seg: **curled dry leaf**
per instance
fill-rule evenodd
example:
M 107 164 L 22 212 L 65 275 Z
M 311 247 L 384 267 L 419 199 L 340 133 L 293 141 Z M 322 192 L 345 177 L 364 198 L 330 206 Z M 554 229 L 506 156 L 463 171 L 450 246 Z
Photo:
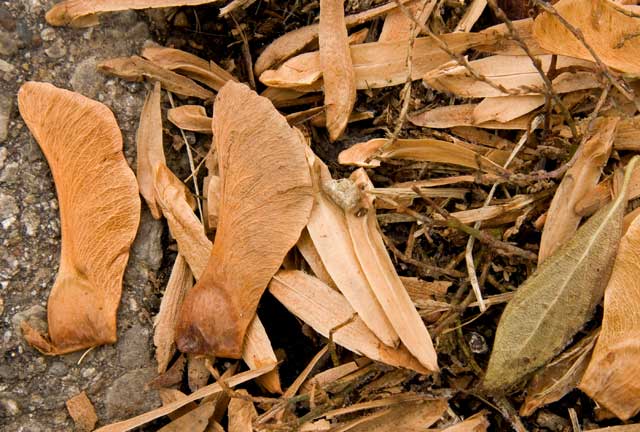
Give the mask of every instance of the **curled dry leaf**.
M 59 270 L 48 300 L 49 341 L 24 322 L 23 327 L 27 341 L 46 354 L 61 354 L 116 341 L 116 314 L 121 294 L 123 275 L 129 254 L 129 249 L 135 237 L 140 217 L 140 203 L 136 180 L 123 155 L 121 133 L 112 112 L 104 105 L 78 94 L 43 83 L 29 82 L 22 86 L 18 94 L 19 111 L 46 157 L 53 175 L 60 208 L 62 245 Z
M 473 123 L 480 124 L 495 121 L 502 123 L 506 123 L 525 115 L 545 104 L 545 96 L 541 95 L 527 95 L 523 96 L 515 95 L 510 96 L 496 97 L 489 97 L 480 102 L 473 110 Z
M 163 373 L 166 369 L 175 351 L 175 329 L 179 308 L 187 291 L 193 284 L 193 276 L 186 261 L 181 254 L 178 254 L 174 263 L 169 280 L 164 292 L 159 311 L 154 320 L 154 344 L 156 348 L 156 357 L 158 365 L 158 372 Z
M 480 128 L 506 130 L 527 130 L 531 124 L 532 115 L 525 115 L 504 123 L 493 121 L 477 124 L 475 120 L 474 113 L 479 104 L 461 104 L 459 105 L 442 106 L 419 113 L 411 114 L 407 117 L 410 122 L 417 126 L 433 128 L 437 129 L 470 126 L 475 126 Z
M 139 125 L 136 136 L 137 150 L 137 177 L 140 193 L 145 200 L 150 210 L 153 217 L 158 220 L 161 216 L 161 211 L 155 199 L 154 182 L 155 167 L 159 164 L 165 165 L 166 163 L 163 146 L 163 136 L 161 110 L 161 90 L 160 83 L 156 82 L 152 90 L 147 96 L 141 113 Z
M 494 174 L 506 172 L 501 166 L 481 155 L 458 144 L 429 138 L 419 139 L 398 139 L 389 145 L 389 139 L 379 138 L 356 144 L 340 153 L 338 159 L 340 164 L 370 167 L 379 166 L 382 159 L 404 159 L 424 161 L 457 165 L 480 170 Z
M 348 37 L 344 19 L 344 0 L 320 0 L 319 43 L 319 54 L 324 82 L 324 103 L 326 107 L 326 125 L 331 142 L 336 140 L 342 135 L 356 100 L 355 74 L 348 41 Z
M 338 288 L 368 327 L 383 344 L 390 346 L 396 346 L 399 341 L 398 336 L 381 306 L 373 293 L 359 262 L 352 243 L 344 211 L 328 193 L 332 180 L 328 169 L 320 159 L 309 153 L 309 164 L 312 173 L 315 201 L 307 229 L 315 247 L 326 269 Z
M 216 2 L 217 0 L 64 0 L 54 5 L 46 14 L 46 19 L 49 24 L 55 26 L 70 25 L 74 27 L 86 27 L 98 24 L 97 14 L 108 12 L 122 11 L 133 9 L 140 9 L 182 6 L 192 6 Z
M 288 310 L 325 337 L 331 337 L 334 342 L 356 353 L 393 366 L 408 368 L 421 373 L 428 373 L 427 369 L 418 362 L 404 346 L 397 348 L 392 348 L 385 345 L 372 333 L 342 294 L 332 289 L 318 279 L 299 271 L 280 270 L 269 283 L 269 290 Z
M 558 401 L 575 388 L 585 372 L 594 345 L 599 331 L 599 329 L 584 338 L 574 346 L 567 350 L 544 368 L 535 373 L 527 387 L 525 400 L 520 409 L 520 416 L 529 416 L 542 406 Z
M 212 61 L 207 61 L 190 53 L 177 49 L 154 46 L 144 48 L 141 56 L 168 70 L 180 72 L 195 80 L 200 82 L 217 91 L 228 81 L 235 81 L 236 79 L 232 75 Z
M 289 126 L 284 117 L 279 114 L 268 99 L 259 96 L 244 85 L 229 81 L 218 94 L 213 126 L 220 168 L 221 192 L 220 214 L 216 236 L 206 269 L 199 281 L 188 293 L 183 304 L 177 329 L 177 346 L 182 351 L 236 358 L 241 356 L 245 333 L 255 314 L 258 302 L 270 279 L 281 265 L 285 255 L 295 244 L 308 221 L 313 201 L 311 181 L 305 155 L 306 144 L 300 133 Z
M 354 45 L 350 47 L 352 61 L 355 72 L 357 89 L 381 88 L 405 83 L 407 79 L 406 61 L 407 55 L 407 41 L 393 41 L 391 42 L 377 42 Z M 318 51 L 302 54 L 292 58 L 275 70 L 267 70 L 260 75 L 260 81 L 269 86 L 296 89 L 304 91 L 315 91 L 321 88 L 322 67 Z M 440 49 L 437 43 L 431 38 L 417 38 L 413 47 L 412 58 L 412 80 L 423 78 L 424 74 L 450 60 L 449 55 Z M 452 51 L 460 53 L 481 44 L 492 42 L 494 38 L 491 34 L 470 33 L 442 34 L 442 39 Z
M 617 117 L 605 117 L 599 119 L 578 150 L 574 163 L 564 176 L 555 194 L 548 211 L 545 225 L 542 234 L 538 256 L 538 262 L 541 263 L 572 237 L 577 229 L 581 219 L 575 210 L 576 203 L 582 198 L 594 190 L 600 177 L 602 169 L 609 158 L 611 151 L 618 121 Z
M 636 42 L 636 36 L 640 31 L 640 24 L 636 17 L 624 13 L 623 8 L 605 0 L 580 1 L 570 0 L 562 0 L 554 5 L 557 12 L 574 27 L 580 29 L 585 41 L 605 64 L 626 73 L 636 75 L 640 74 L 640 47 Z M 546 11 L 536 17 L 533 26 L 534 35 L 539 44 L 550 52 L 588 60 L 593 60 L 592 56 L 582 43 L 555 17 Z
M 359 216 L 351 212 L 346 212 L 346 219 L 355 253 L 372 290 L 401 341 L 423 366 L 432 371 L 438 371 L 437 356 L 430 336 L 425 325 L 415 307 L 396 271 L 384 244 L 377 221 L 372 198 L 363 199 L 363 206 L 367 211 L 364 216 Z M 362 190 L 371 189 L 372 185 L 363 168 L 352 173 L 351 180 Z
M 635 378 L 640 372 L 639 326 L 640 318 L 640 284 L 638 278 L 640 268 L 640 218 L 636 217 L 621 240 L 612 273 L 605 291 L 604 306 L 604 313 L 601 332 L 586 372 L 578 386 L 581 390 L 621 419 L 626 420 L 640 412 L 640 388 Z
M 207 116 L 205 108 L 199 105 L 182 105 L 168 110 L 167 115 L 168 120 L 177 127 L 185 130 L 207 134 L 212 134 L 212 118 Z
M 105 73 L 117 76 L 123 79 L 131 81 L 140 81 L 145 77 L 149 79 L 159 81 L 165 89 L 182 96 L 189 97 L 195 97 L 206 100 L 213 98 L 213 93 L 197 84 L 191 79 L 166 69 L 150 61 L 144 59 L 138 56 L 116 58 L 105 60 L 98 64 L 98 69 Z
M 544 82 L 528 56 L 507 56 L 497 55 L 469 62 L 470 66 L 477 72 L 495 84 L 503 87 L 509 91 L 520 91 L 522 95 L 544 93 Z M 508 94 L 470 75 L 466 67 L 460 65 L 455 61 L 450 61 L 427 73 L 424 77 L 425 84 L 439 91 L 452 93 L 458 96 L 467 98 L 504 96 Z M 558 56 L 556 67 L 559 73 L 564 69 L 573 68 L 587 69 L 587 71 L 566 72 L 559 75 L 553 82 L 555 92 L 562 93 L 597 87 L 601 85 L 594 73 L 594 64 L 586 61 L 563 56 Z M 536 57 L 544 71 L 548 72 L 552 62 L 552 55 L 545 55 Z
M 621 193 L 612 203 L 603 208 L 588 220 L 569 241 L 545 261 L 542 266 L 520 286 L 505 309 L 498 326 L 492 352 L 483 385 L 489 391 L 500 392 L 513 387 L 529 374 L 545 364 L 559 352 L 592 315 L 595 307 L 600 301 L 609 278 L 621 236 L 623 215 L 626 205 L 626 194 L 631 171 L 638 160 L 636 156 L 627 169 Z

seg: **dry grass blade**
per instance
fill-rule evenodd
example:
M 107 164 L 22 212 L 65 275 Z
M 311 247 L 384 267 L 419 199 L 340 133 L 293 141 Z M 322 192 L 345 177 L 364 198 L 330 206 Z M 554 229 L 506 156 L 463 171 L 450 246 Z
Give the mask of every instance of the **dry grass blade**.
M 420 113 L 410 114 L 407 119 L 416 126 L 427 127 L 437 129 L 470 126 L 475 126 L 480 128 L 504 130 L 528 130 L 534 115 L 526 115 L 506 122 L 490 121 L 483 123 L 477 124 L 474 115 L 479 104 L 461 104 L 434 108 Z
M 534 375 L 527 387 L 526 398 L 520 409 L 520 416 L 530 416 L 539 408 L 559 400 L 575 388 L 586 370 L 599 329 L 584 338 Z
M 405 83 L 407 79 L 406 63 L 407 51 L 407 40 L 402 41 L 376 42 L 350 46 L 351 56 L 355 72 L 357 89 L 381 88 Z M 276 70 L 267 70 L 260 75 L 260 81 L 269 86 L 296 89 L 307 91 L 315 91 L 321 88 L 320 80 L 322 73 L 322 68 L 318 52 L 312 52 L 293 57 Z M 421 79 L 424 74 L 450 60 L 449 55 L 441 50 L 438 44 L 431 38 L 416 38 L 412 53 L 412 80 Z M 489 34 L 471 33 L 442 34 L 442 39 L 452 51 L 459 53 L 475 46 L 493 41 L 495 37 Z
M 482 76 L 491 81 L 493 85 L 478 80 L 470 75 L 466 67 L 460 65 L 455 61 L 449 62 L 427 73 L 423 78 L 426 84 L 439 91 L 452 93 L 458 96 L 468 98 L 505 96 L 509 94 L 517 94 L 521 95 L 544 93 L 544 82 L 528 56 L 505 56 L 497 55 L 469 62 L 469 66 Z M 593 72 L 594 64 L 586 61 L 562 56 L 558 56 L 556 66 L 557 70 L 573 68 L 587 69 L 587 72 L 566 72 L 558 76 L 554 81 L 554 90 L 559 93 L 568 92 L 589 88 L 599 87 L 600 83 Z M 549 71 L 553 56 L 549 55 L 536 57 L 545 73 Z
M 403 345 L 398 348 L 391 348 L 383 344 L 379 340 L 364 323 L 342 295 L 324 284 L 318 279 L 299 271 L 279 271 L 270 283 L 269 290 L 288 310 L 325 337 L 331 337 L 334 342 L 356 353 L 393 366 L 411 369 L 421 373 L 428 373 L 428 370 L 417 361 Z
M 218 394 L 223 392 L 224 388 L 218 383 L 214 383 L 204 387 L 193 393 L 183 398 L 161 407 L 127 420 L 118 422 L 96 429 L 95 432 L 126 432 L 141 426 L 161 417 L 169 414 L 190 403 L 209 396 Z M 252 380 L 272 370 L 274 366 L 269 366 L 256 370 L 252 370 L 240 373 L 225 380 L 224 387 L 234 387 L 245 382 Z
M 212 134 L 212 118 L 207 116 L 205 108 L 199 105 L 183 105 L 178 107 L 169 109 L 167 113 L 167 119 L 177 127 L 185 130 L 207 134 Z
M 640 412 L 640 390 L 634 378 L 639 373 L 640 355 L 638 331 L 640 295 L 640 285 L 638 281 L 638 274 L 640 267 L 640 218 L 636 217 L 621 240 L 620 246 L 609 282 L 605 291 L 604 314 L 601 333 L 587 370 L 580 383 L 579 388 L 597 402 L 625 421 Z
M 207 61 L 197 56 L 181 50 L 163 47 L 152 46 L 144 49 L 141 56 L 158 65 L 169 70 L 180 72 L 195 80 L 200 82 L 217 91 L 228 81 L 236 81 L 235 77 L 222 68 L 211 61 Z
M 183 304 L 177 331 L 177 345 L 181 351 L 236 358 L 241 356 L 245 333 L 254 316 L 259 300 L 269 281 L 281 265 L 285 255 L 295 244 L 308 220 L 313 202 L 311 181 L 305 155 L 306 144 L 299 131 L 292 129 L 267 99 L 259 96 L 244 85 L 229 81 L 221 90 L 216 100 L 216 110 L 213 127 L 219 163 L 221 183 L 220 215 L 215 240 L 206 269 L 199 281 L 187 295 Z
M 402 342 L 423 366 L 432 371 L 438 371 L 437 356 L 430 336 L 425 326 L 398 275 L 388 254 L 378 226 L 372 200 L 367 200 L 365 206 L 367 213 L 363 216 L 356 215 L 351 212 L 346 212 L 346 218 L 355 253 L 374 294 L 380 303 L 388 319 Z M 362 191 L 372 187 L 364 169 L 359 169 L 352 174 L 351 178 Z
M 398 337 L 379 302 L 374 295 L 361 267 L 353 247 L 344 211 L 327 193 L 328 185 L 332 184 L 331 176 L 327 167 L 317 157 L 309 154 L 314 189 L 315 201 L 307 229 L 318 253 L 331 278 L 353 308 L 364 322 L 383 343 L 389 346 L 396 346 L 399 341 Z
M 629 165 L 621 193 L 612 203 L 598 212 L 581 227 L 573 238 L 546 260 L 544 264 L 520 286 L 505 309 L 497 329 L 494 346 L 484 380 L 484 388 L 498 392 L 511 388 L 530 373 L 544 365 L 559 352 L 592 315 L 595 307 L 601 300 L 604 289 L 609 278 L 620 240 L 629 178 L 633 167 L 638 160 L 637 156 Z
M 337 140 L 343 133 L 354 105 L 356 97 L 355 76 L 344 18 L 344 0 L 320 0 L 319 45 L 319 54 L 324 82 L 324 92 L 325 96 L 324 103 L 326 107 L 326 125 L 331 142 Z
M 236 394 L 241 397 L 233 397 L 229 403 L 228 412 L 229 421 L 228 428 L 228 432 L 252 432 L 253 430 L 252 424 L 257 416 L 257 412 L 252 402 L 251 402 L 249 393 L 245 390 L 240 390 Z
M 150 210 L 153 217 L 158 220 L 161 216 L 161 211 L 155 199 L 154 180 L 155 167 L 159 164 L 165 165 L 166 163 L 163 146 L 163 135 L 161 109 L 161 90 L 160 83 L 156 82 L 152 90 L 147 96 L 140 117 L 139 125 L 136 136 L 137 150 L 137 177 L 140 193 L 145 200 Z
M 192 6 L 216 2 L 217 0 L 64 0 L 54 5 L 46 14 L 46 19 L 49 24 L 55 26 L 70 25 L 73 27 L 86 27 L 98 24 L 98 20 L 96 15 L 103 13 L 136 9 L 159 8 L 181 6 Z
M 98 64 L 98 69 L 103 72 L 109 74 L 131 81 L 140 81 L 145 77 L 149 79 L 159 81 L 165 89 L 182 96 L 189 97 L 195 97 L 206 100 L 212 99 L 214 95 L 212 92 L 198 85 L 191 79 L 166 69 L 152 62 L 137 56 L 116 58 L 106 60 Z
M 640 47 L 636 42 L 636 38 L 640 31 L 640 24 L 636 18 L 625 14 L 611 2 L 606 0 L 579 1 L 571 0 L 562 0 L 554 5 L 557 12 L 572 25 L 580 30 L 586 42 L 606 65 L 626 73 L 636 75 L 640 74 Z M 533 27 L 535 38 L 541 46 L 551 52 L 592 61 L 592 55 L 584 45 L 555 17 L 547 12 L 543 12 L 535 20 Z
M 493 174 L 502 174 L 506 172 L 502 167 L 489 159 L 461 145 L 455 143 L 428 138 L 421 139 L 397 139 L 390 146 L 387 139 L 373 139 L 363 143 L 359 143 L 341 152 L 338 159 L 341 164 L 369 167 L 380 166 L 380 159 L 405 159 L 450 164 L 481 170 Z M 384 147 L 384 152 L 380 152 Z
M 23 322 L 27 340 L 46 354 L 61 354 L 116 341 L 116 315 L 121 295 L 123 274 L 129 257 L 129 250 L 137 231 L 140 215 L 140 203 L 136 180 L 123 155 L 121 134 L 113 114 L 106 106 L 81 95 L 43 83 L 28 82 L 21 87 L 17 97 L 21 115 L 46 157 L 53 175 L 59 202 L 62 245 L 59 270 L 48 300 L 49 340 Z
M 567 171 L 555 194 L 548 211 L 546 221 L 542 235 L 538 257 L 538 262 L 541 263 L 572 237 L 577 229 L 581 218 L 575 211 L 576 203 L 582 198 L 593 191 L 598 183 L 602 169 L 609 158 L 611 152 L 617 124 L 619 119 L 615 117 L 605 117 L 600 119 L 593 125 L 592 132 L 587 136 L 578 150 L 573 166 Z
M 156 357 L 158 364 L 158 373 L 163 373 L 166 369 L 175 351 L 175 327 L 179 308 L 186 293 L 193 285 L 193 276 L 185 259 L 179 253 L 175 261 L 161 302 L 159 311 L 154 320 L 154 344 L 156 348 Z

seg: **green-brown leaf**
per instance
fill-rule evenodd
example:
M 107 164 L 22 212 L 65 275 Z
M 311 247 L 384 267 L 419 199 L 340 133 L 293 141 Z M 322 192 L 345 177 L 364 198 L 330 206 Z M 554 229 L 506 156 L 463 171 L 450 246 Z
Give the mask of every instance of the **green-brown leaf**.
M 546 260 L 544 264 L 520 287 L 505 309 L 497 329 L 494 345 L 484 381 L 485 389 L 496 392 L 512 388 L 530 373 L 543 366 L 563 349 L 575 334 L 591 316 L 595 307 L 602 298 L 604 289 L 609 279 L 622 232 L 622 221 L 626 204 L 626 193 L 632 168 L 636 161 L 635 157 L 629 165 L 621 193 L 613 202 L 600 210 L 582 226 L 569 242 Z

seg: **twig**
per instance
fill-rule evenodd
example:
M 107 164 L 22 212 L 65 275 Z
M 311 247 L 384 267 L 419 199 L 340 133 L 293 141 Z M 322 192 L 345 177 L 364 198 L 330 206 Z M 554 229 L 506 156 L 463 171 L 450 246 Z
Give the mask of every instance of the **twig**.
M 200 221 L 204 224 L 203 212 L 202 208 L 201 199 L 201 195 L 196 176 L 196 170 L 190 145 L 186 137 L 184 130 L 180 128 L 178 128 L 184 141 L 188 157 L 190 168 L 192 175 L 194 188 L 196 196 L 196 200 L 198 208 L 199 217 Z M 168 97 L 172 108 L 175 108 L 175 106 L 171 92 L 167 91 Z
M 578 417 L 576 412 L 574 408 L 569 408 L 568 410 L 572 425 L 573 432 L 582 432 L 582 431 Z
M 505 256 L 516 256 L 533 261 L 537 260 L 536 254 L 495 238 L 487 233 L 469 226 L 450 214 L 444 209 L 439 206 L 429 197 L 422 193 L 419 188 L 414 186 L 412 189 L 424 200 L 445 218 L 448 227 L 460 230 L 495 249 L 502 252 Z
M 526 428 L 523 424 L 517 412 L 509 401 L 503 396 L 498 397 L 493 397 L 495 403 L 499 408 L 500 412 L 503 416 L 511 425 L 516 432 L 527 432 Z

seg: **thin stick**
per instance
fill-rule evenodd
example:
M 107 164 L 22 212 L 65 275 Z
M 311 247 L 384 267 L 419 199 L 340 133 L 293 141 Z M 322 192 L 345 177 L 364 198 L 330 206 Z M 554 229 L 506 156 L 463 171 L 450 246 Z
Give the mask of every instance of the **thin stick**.
M 469 280 L 472 286 L 480 311 L 484 312 L 487 308 L 484 302 L 477 277 L 473 257 L 474 237 L 470 237 L 467 244 L 465 257 L 467 270 L 469 275 Z M 503 166 L 506 169 L 527 141 L 530 133 L 532 133 L 542 121 L 543 115 L 538 115 L 532 122 L 531 126 L 520 139 Z M 498 183 L 494 183 L 482 207 L 488 206 L 493 198 L 498 185 Z M 483 222 L 479 221 L 475 223 L 474 228 L 479 230 Z
M 186 135 L 183 129 L 178 128 L 184 141 L 188 157 L 190 168 L 193 178 L 193 183 L 196 196 L 196 200 L 198 208 L 199 217 L 200 221 L 204 224 L 203 213 L 201 201 L 201 195 L 196 176 L 196 170 L 192 154 L 190 145 L 187 140 Z M 168 97 L 172 108 L 175 108 L 175 106 L 171 92 L 167 91 Z

